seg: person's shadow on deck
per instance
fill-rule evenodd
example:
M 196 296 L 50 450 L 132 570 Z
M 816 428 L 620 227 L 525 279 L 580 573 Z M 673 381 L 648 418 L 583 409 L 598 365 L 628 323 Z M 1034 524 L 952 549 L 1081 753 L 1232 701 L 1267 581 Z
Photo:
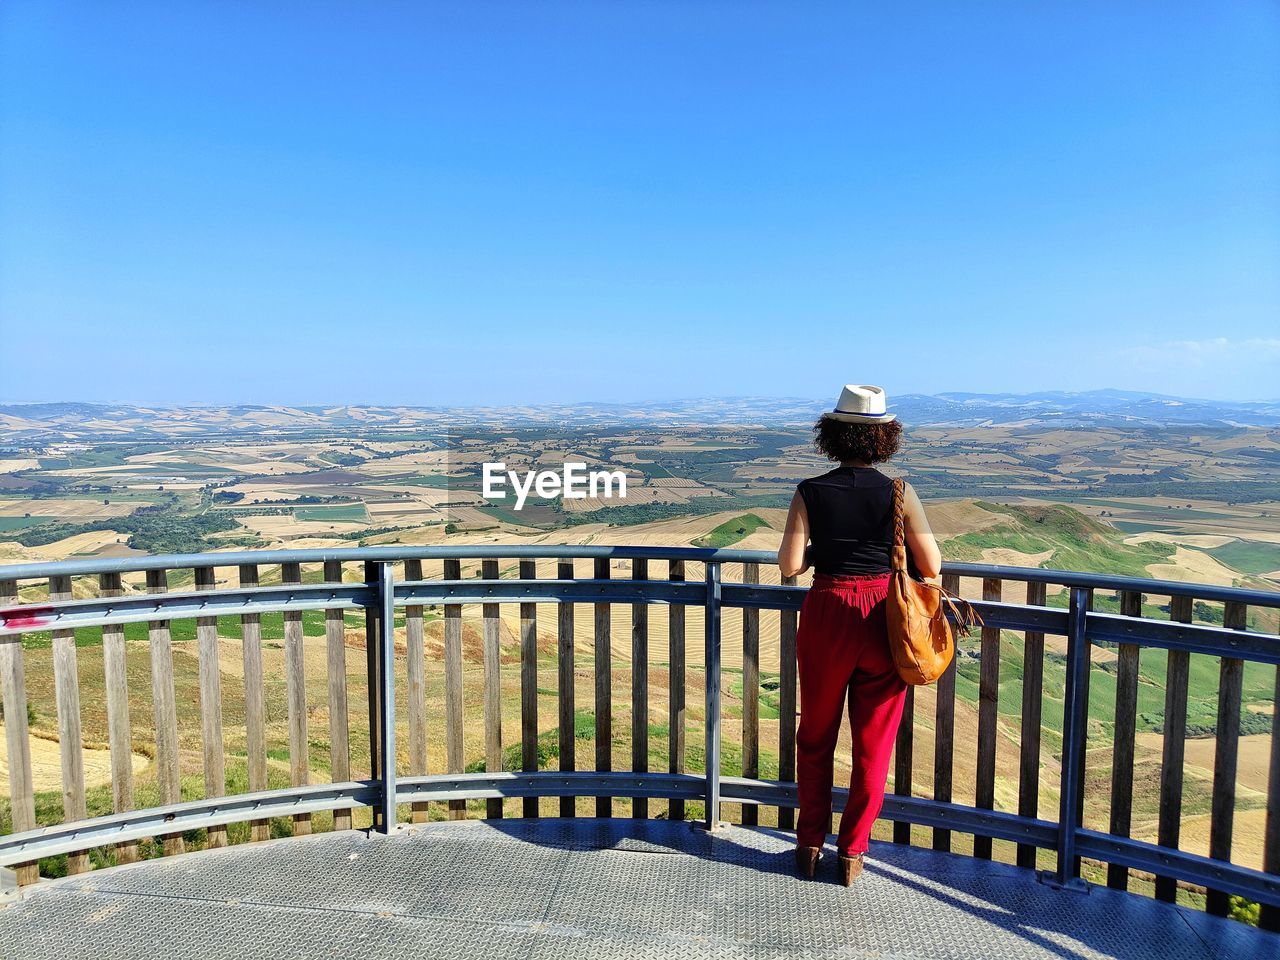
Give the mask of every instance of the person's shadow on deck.
M 890 895 L 900 906 L 906 898 L 916 900 L 916 910 L 932 913 L 955 911 L 969 923 L 1008 932 L 1046 956 L 1080 957 L 1080 947 L 1117 960 L 1172 960 L 1183 957 L 1259 958 L 1280 956 L 1280 937 L 1235 922 L 1195 913 L 1135 894 L 1090 886 L 1091 893 L 1057 890 L 1039 883 L 1034 872 L 1008 864 L 974 859 L 964 855 L 874 841 L 857 894 L 869 890 L 868 880 L 890 883 Z M 795 876 L 794 832 L 773 827 L 737 827 L 709 833 L 695 822 L 660 819 L 550 817 L 535 819 L 489 819 L 476 822 L 519 841 L 553 849 L 692 856 L 767 875 L 787 876 L 804 885 L 816 882 Z M 850 895 L 829 876 L 813 892 L 816 906 L 826 897 Z M 822 852 L 827 870 L 836 855 L 830 837 Z M 1044 897 L 1065 898 L 1061 902 L 1040 901 Z

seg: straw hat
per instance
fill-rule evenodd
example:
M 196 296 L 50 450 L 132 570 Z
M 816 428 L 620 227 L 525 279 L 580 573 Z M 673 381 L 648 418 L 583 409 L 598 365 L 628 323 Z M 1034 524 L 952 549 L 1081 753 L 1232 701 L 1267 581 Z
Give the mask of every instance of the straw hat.
M 896 414 L 886 413 L 886 399 L 884 391 L 881 387 L 872 385 L 845 384 L 834 409 L 823 413 L 823 417 L 845 422 L 864 423 L 882 423 L 892 421 L 896 418 Z

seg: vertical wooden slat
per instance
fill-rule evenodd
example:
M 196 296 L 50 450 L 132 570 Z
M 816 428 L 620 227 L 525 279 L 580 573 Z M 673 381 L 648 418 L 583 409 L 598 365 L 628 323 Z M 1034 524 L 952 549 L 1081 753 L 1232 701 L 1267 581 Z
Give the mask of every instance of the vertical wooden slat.
M 309 747 L 307 733 L 307 723 L 303 624 L 301 611 L 285 611 L 284 616 L 284 643 L 290 755 L 291 782 L 293 786 L 303 786 L 309 783 Z M 286 563 L 281 566 L 282 584 L 301 584 L 300 564 Z M 293 821 L 293 835 L 311 834 L 311 814 L 294 814 Z
M 935 742 L 934 763 L 934 800 L 951 803 L 953 782 L 955 688 L 958 653 L 936 683 Z M 951 847 L 951 830 L 946 828 L 934 828 L 932 846 L 935 851 L 949 851 Z M 949 592 L 960 595 L 960 577 L 955 574 L 943 574 L 942 585 Z
M 522 770 L 527 772 L 539 770 L 538 747 L 537 624 L 536 603 L 530 602 L 520 604 L 521 674 L 521 744 Z M 537 578 L 536 561 L 532 559 L 522 559 L 519 564 L 519 575 L 522 580 L 533 580 Z M 522 811 L 523 817 L 536 817 L 539 812 L 539 797 L 527 797 L 523 799 Z
M 750 779 L 759 779 L 759 704 L 760 690 L 759 667 L 760 616 L 757 608 L 744 608 L 742 612 L 743 636 L 743 662 L 742 685 L 743 712 L 742 749 L 742 777 Z M 760 581 L 760 569 L 758 563 L 743 563 L 743 583 L 757 585 Z M 758 824 L 758 805 L 742 803 L 741 821 L 745 826 Z
M 1020 817 L 1038 818 L 1041 747 L 1041 733 L 1044 651 L 1044 633 L 1037 631 L 1026 631 L 1024 635 L 1024 653 L 1022 695 L 1022 713 L 1020 733 L 1020 759 L 1018 808 Z M 1046 584 L 1042 582 L 1027 582 L 1027 605 L 1045 606 L 1047 593 Z M 1020 867 L 1035 868 L 1037 848 L 1032 844 L 1017 844 L 1016 859 Z
M 1138 644 L 1120 643 L 1117 652 L 1116 694 L 1113 745 L 1109 832 L 1114 836 L 1129 837 L 1131 832 L 1133 804 L 1133 786 L 1140 652 Z M 1140 618 L 1142 611 L 1142 593 L 1135 591 L 1120 591 L 1120 615 Z M 1123 865 L 1110 863 L 1107 870 L 1107 886 L 1114 889 L 1128 890 L 1129 870 Z
M 796 641 L 798 618 L 798 610 L 784 610 L 779 613 L 780 642 L 779 663 L 780 676 L 779 697 L 779 781 L 786 783 L 795 783 L 795 747 L 797 708 L 797 682 Z M 778 809 L 778 822 L 780 829 L 794 829 L 795 808 L 787 806 Z M 796 576 L 783 576 L 780 582 L 785 586 L 796 586 Z
M 9 774 L 9 787 L 12 828 L 15 833 L 33 830 L 36 825 L 24 663 L 21 635 L 0 638 L 0 701 L 3 705 Z M 38 881 L 38 864 L 25 862 L 14 867 L 18 882 L 24 886 Z M 0 606 L 17 605 L 17 583 L 12 580 L 0 580 Z
M 327 609 L 325 613 L 327 680 L 331 766 L 331 775 L 334 782 L 345 782 L 351 780 L 345 629 L 345 612 L 341 609 Z M 325 561 L 322 573 L 326 582 L 341 584 L 343 577 L 342 561 Z M 348 809 L 334 810 L 334 830 L 346 830 L 352 828 L 352 812 Z
M 107 624 L 102 630 L 104 669 L 104 682 L 106 699 L 111 767 L 113 810 L 118 813 L 134 810 L 134 788 L 132 766 L 132 752 L 126 653 L 123 624 Z M 123 593 L 120 573 L 104 573 L 99 578 L 99 591 L 102 597 L 117 597 Z M 116 845 L 116 862 L 122 864 L 135 862 L 138 858 L 137 841 L 127 841 Z
M 1273 729 L 1270 737 L 1269 768 L 1263 842 L 1263 869 L 1266 873 L 1274 875 L 1280 874 L 1280 735 Z M 1280 906 L 1262 904 L 1260 914 L 1259 925 L 1262 929 L 1273 932 L 1280 932 Z M 1273 704 L 1280 704 L 1280 666 L 1276 666 L 1273 687 Z
M 1179 845 L 1183 787 L 1189 668 L 1189 653 L 1181 650 L 1169 650 L 1167 656 L 1167 668 L 1159 810 L 1158 844 L 1176 849 Z M 1170 599 L 1170 619 L 1179 622 L 1190 622 L 1192 618 L 1193 598 L 1189 596 L 1177 596 Z M 1156 875 L 1155 890 L 1157 899 L 1172 902 L 1176 899 L 1176 878 Z
M 446 729 L 446 761 L 449 774 L 460 774 L 464 771 L 462 636 L 462 609 L 460 604 L 444 604 L 445 725 Z M 443 564 L 445 580 L 456 581 L 461 579 L 461 562 L 457 559 L 446 559 Z M 466 800 L 455 799 L 448 802 L 449 819 L 466 819 Z
M 261 613 L 241 614 L 242 646 L 246 732 L 247 772 L 250 791 L 268 790 L 268 779 L 266 759 L 266 719 L 265 692 L 261 636 Z M 243 588 L 256 588 L 259 584 L 258 567 L 252 563 L 239 566 L 239 582 Z M 270 839 L 270 820 L 251 820 L 250 835 L 253 843 Z
M 1222 657 L 1220 670 L 1209 850 L 1210 857 L 1227 862 L 1231 860 L 1238 765 L 1238 747 L 1243 681 L 1243 662 L 1240 658 Z M 1230 601 L 1224 604 L 1224 626 L 1229 629 L 1246 629 L 1247 607 L 1242 602 Z M 1225 892 L 1209 888 L 1207 892 L 1206 909 L 1211 915 L 1226 916 L 1229 911 L 1229 897 Z
M 574 604 L 561 602 L 558 606 L 557 641 L 558 659 L 558 747 L 559 771 L 570 772 L 576 770 L 574 614 Z M 574 580 L 574 565 L 572 560 L 560 559 L 557 566 L 557 580 Z M 576 798 L 572 796 L 561 796 L 559 812 L 561 817 L 573 817 L 576 811 Z
M 980 663 L 977 771 L 975 786 L 975 806 L 984 809 L 994 809 L 994 795 L 998 715 L 997 711 L 1000 664 L 1000 632 L 998 628 L 984 626 L 981 630 L 981 659 Z M 1002 581 L 997 578 L 982 578 L 982 596 L 985 601 L 999 601 L 1002 597 Z M 974 836 L 974 858 L 992 859 L 992 841 L 989 836 Z
M 636 772 L 648 772 L 649 730 L 648 686 L 648 605 L 643 603 L 634 603 L 632 607 L 632 769 Z M 648 560 L 638 558 L 632 561 L 632 580 L 648 580 Z M 632 800 L 632 818 L 643 819 L 648 818 L 648 798 L 637 797 Z
M 74 630 L 53 630 L 52 635 L 53 661 L 60 750 L 64 817 L 67 822 L 87 819 L 83 763 L 83 750 L 77 664 Z M 70 577 L 56 576 L 49 579 L 49 594 L 51 601 L 72 599 Z M 87 851 L 78 851 L 68 854 L 68 873 L 75 874 L 87 871 L 90 867 Z
M 606 602 L 594 604 L 595 723 L 595 758 L 597 771 L 606 772 L 612 769 L 611 676 L 612 663 L 611 652 L 611 605 Z M 597 558 L 594 562 L 594 579 L 610 579 L 610 561 L 606 558 Z M 605 796 L 596 797 L 596 817 L 608 817 L 612 815 L 612 798 Z
M 217 617 L 197 617 L 197 638 L 203 757 L 203 768 L 206 797 L 219 797 L 225 795 L 226 784 L 225 767 L 225 749 L 223 731 Z M 198 591 L 209 591 L 215 588 L 214 569 L 210 567 L 195 568 L 195 586 Z M 207 843 L 210 848 L 227 846 L 226 826 L 212 826 L 207 830 Z
M 502 771 L 501 691 L 499 617 L 499 604 L 486 602 L 482 607 L 484 653 L 484 716 L 486 768 L 489 773 Z M 501 818 L 503 814 L 503 798 L 487 798 L 486 803 L 486 815 L 490 818 Z M 482 577 L 487 580 L 499 579 L 498 561 L 494 559 L 482 560 Z
M 153 706 L 155 726 L 157 780 L 162 804 L 178 803 L 181 799 L 176 710 L 170 625 L 167 620 L 149 621 L 148 631 L 151 658 Z M 148 570 L 146 576 L 148 593 L 159 594 L 167 592 L 167 570 Z M 164 837 L 164 851 L 166 855 L 180 854 L 185 850 L 181 834 L 173 834 Z
M 427 752 L 424 613 L 422 605 L 410 605 L 405 608 L 406 654 L 406 685 L 409 743 L 408 770 L 409 776 L 419 776 L 427 774 Z M 411 582 L 423 580 L 422 561 L 417 559 L 406 559 L 404 563 L 405 580 Z M 429 802 L 416 802 L 411 805 L 411 818 L 413 823 L 422 823 L 428 820 Z
M 894 795 L 909 797 L 913 794 L 912 778 L 913 762 L 915 687 L 909 684 L 905 692 L 903 709 L 895 743 Z M 900 844 L 909 844 L 911 837 L 911 823 L 906 821 L 893 821 L 893 842 Z
M 669 721 L 669 772 L 673 774 L 685 774 L 686 744 L 686 664 L 685 641 L 686 608 L 681 604 L 671 604 L 668 609 L 669 669 L 668 693 L 669 703 L 668 717 Z M 685 565 L 683 560 L 670 560 L 668 566 L 668 580 L 680 582 L 685 580 Z M 675 821 L 683 820 L 685 815 L 684 801 L 673 799 L 668 802 L 668 819 Z

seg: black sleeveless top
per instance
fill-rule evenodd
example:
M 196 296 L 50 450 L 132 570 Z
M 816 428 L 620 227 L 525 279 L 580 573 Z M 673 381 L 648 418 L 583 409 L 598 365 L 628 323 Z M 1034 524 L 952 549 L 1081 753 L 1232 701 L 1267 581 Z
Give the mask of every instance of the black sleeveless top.
M 873 467 L 840 466 L 823 475 L 802 480 L 797 486 L 807 509 L 814 571 L 818 573 L 841 575 L 882 573 L 891 570 L 893 537 L 893 480 Z

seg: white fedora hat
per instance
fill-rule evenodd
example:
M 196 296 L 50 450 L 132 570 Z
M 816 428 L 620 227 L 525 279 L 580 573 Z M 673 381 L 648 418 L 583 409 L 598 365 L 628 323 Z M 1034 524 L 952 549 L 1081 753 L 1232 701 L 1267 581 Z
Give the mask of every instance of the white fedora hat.
M 896 418 L 896 414 L 886 413 L 886 400 L 884 391 L 880 386 L 868 385 L 845 384 L 834 409 L 823 413 L 823 417 L 845 422 L 881 423 L 892 421 Z

